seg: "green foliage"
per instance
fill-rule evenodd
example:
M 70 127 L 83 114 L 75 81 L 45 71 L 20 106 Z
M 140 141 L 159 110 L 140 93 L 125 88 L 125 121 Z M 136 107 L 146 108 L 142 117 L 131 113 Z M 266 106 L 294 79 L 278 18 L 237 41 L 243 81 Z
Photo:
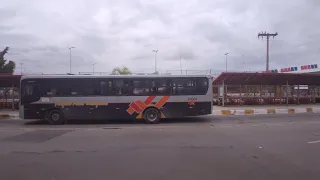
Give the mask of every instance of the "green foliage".
M 124 67 L 121 68 L 117 67 L 115 68 L 114 68 L 111 74 L 114 75 L 130 75 L 133 73 L 128 69 L 130 68 Z
M 15 62 L 11 61 L 7 62 L 7 61 L 4 56 L 5 56 L 6 52 L 7 54 L 9 50 L 9 47 L 7 47 L 2 51 L 0 51 L 0 74 L 13 74 L 15 67 L 16 67 Z

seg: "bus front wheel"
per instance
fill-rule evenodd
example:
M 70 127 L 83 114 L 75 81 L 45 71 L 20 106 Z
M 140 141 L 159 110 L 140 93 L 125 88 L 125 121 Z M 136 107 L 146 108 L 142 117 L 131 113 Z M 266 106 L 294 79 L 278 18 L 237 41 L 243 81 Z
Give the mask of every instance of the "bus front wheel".
M 48 122 L 52 125 L 59 125 L 64 123 L 64 116 L 62 112 L 58 110 L 51 110 L 48 115 Z
M 145 110 L 143 114 L 143 116 L 144 120 L 148 123 L 155 124 L 159 122 L 160 120 L 160 113 L 158 109 L 154 108 L 149 108 Z

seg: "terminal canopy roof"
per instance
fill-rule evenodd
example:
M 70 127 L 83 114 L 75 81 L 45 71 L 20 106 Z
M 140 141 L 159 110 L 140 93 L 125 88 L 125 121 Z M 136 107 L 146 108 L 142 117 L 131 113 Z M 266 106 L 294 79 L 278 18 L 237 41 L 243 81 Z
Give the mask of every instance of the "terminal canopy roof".
M 15 87 L 19 87 L 20 85 L 20 83 L 21 75 L 12 75 L 0 74 L 0 88 L 6 87 L 10 87 L 14 86 Z
M 224 80 L 224 84 L 229 85 L 286 85 L 288 82 L 288 85 L 320 85 L 320 74 L 303 74 L 281 73 L 244 73 L 224 72 L 219 75 L 213 82 L 214 85 L 222 85 Z

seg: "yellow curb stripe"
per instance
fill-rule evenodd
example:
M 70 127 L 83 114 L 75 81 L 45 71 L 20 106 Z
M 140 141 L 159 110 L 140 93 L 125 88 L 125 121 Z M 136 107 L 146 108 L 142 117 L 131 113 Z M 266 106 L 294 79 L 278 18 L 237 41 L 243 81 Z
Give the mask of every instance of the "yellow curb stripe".
M 295 114 L 295 109 L 288 109 L 288 113 L 291 114 Z
M 267 109 L 267 114 L 275 114 L 276 112 L 276 110 L 274 109 Z
M 0 119 L 3 119 L 10 118 L 10 115 L 6 114 L 0 114 Z
M 231 110 L 221 110 L 221 114 L 224 115 L 231 115 Z
M 254 110 L 252 109 L 245 109 L 244 113 L 246 114 L 244 115 L 250 115 L 254 114 Z
M 313 108 L 306 108 L 306 111 L 309 113 L 313 113 Z

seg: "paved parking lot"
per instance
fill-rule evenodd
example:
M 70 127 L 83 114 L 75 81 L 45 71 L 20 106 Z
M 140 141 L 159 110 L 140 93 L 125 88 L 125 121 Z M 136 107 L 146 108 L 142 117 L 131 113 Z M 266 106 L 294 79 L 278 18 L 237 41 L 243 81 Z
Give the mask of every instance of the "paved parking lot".
M 294 115 L 266 115 L 221 117 L 209 116 L 198 118 L 192 118 L 168 120 L 156 125 L 150 125 L 137 121 L 110 121 L 106 122 L 98 121 L 70 122 L 66 125 L 60 126 L 50 126 L 44 122 L 15 120 L 0 120 L 0 173 L 3 179 L 46 179 L 50 180 L 67 179 L 171 179 L 179 180 L 198 179 L 282 179 L 319 179 L 320 171 L 320 157 L 318 153 L 320 149 L 320 119 L 318 114 L 296 114 Z

